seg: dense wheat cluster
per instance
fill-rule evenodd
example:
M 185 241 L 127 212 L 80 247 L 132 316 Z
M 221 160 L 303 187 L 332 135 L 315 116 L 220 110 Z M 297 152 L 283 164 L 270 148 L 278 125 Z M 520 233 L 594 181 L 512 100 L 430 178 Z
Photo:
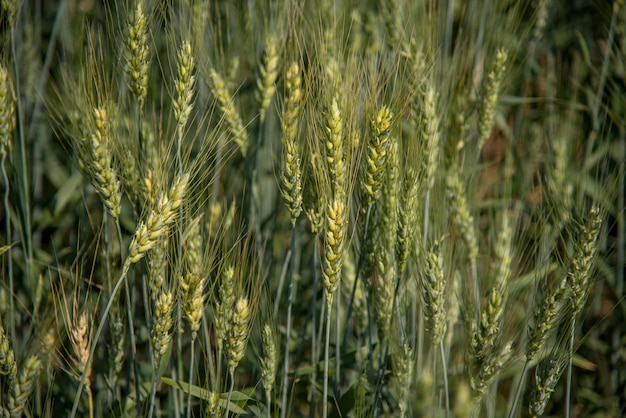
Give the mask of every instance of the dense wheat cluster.
M 624 324 L 626 105 L 625 97 L 626 7 L 623 2 L 396 0 L 375 1 L 331 0 L 234 1 L 202 0 L 47 1 L 3 0 L 0 30 L 0 160 L 2 190 L 0 248 L 0 415 L 8 417 L 434 417 L 619 416 L 626 408 L 626 331 Z

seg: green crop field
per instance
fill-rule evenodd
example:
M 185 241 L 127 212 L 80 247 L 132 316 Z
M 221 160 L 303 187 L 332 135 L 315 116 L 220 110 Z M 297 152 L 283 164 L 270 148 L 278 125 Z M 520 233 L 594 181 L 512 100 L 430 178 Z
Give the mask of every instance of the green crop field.
M 621 417 L 626 407 L 625 201 L 626 127 L 626 6 L 623 1 L 511 0 L 232 0 L 1 0 L 0 35 L 0 416 L 5 417 L 510 417 Z

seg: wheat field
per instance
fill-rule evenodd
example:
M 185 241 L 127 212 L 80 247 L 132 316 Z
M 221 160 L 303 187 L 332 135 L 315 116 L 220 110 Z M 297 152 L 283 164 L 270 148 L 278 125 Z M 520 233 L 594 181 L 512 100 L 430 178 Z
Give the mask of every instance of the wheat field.
M 626 73 L 626 5 L 620 1 L 303 0 L 226 1 L 212 0 L 2 0 L 0 35 L 0 147 L 3 201 L 0 240 L 0 410 L 2 417 L 540 417 L 621 417 L 626 407 L 625 251 Z

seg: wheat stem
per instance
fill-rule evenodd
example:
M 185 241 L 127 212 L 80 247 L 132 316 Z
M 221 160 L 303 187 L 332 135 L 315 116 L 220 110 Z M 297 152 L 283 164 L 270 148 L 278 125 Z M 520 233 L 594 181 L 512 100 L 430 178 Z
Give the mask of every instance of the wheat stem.
M 330 332 L 331 319 L 332 301 L 331 297 L 327 302 L 326 323 L 325 346 L 324 371 L 324 381 L 322 403 L 323 401 L 323 412 L 322 417 L 327 418 L 328 414 L 328 378 L 329 372 Z
M 287 318 L 285 340 L 285 351 L 283 363 L 283 378 L 281 404 L 281 418 L 286 417 L 287 407 L 287 395 L 289 368 L 289 346 L 292 323 L 292 306 L 294 302 L 293 297 L 293 279 L 294 271 L 296 230 L 296 226 L 295 222 L 292 222 L 290 245 L 290 261 L 288 277 Z

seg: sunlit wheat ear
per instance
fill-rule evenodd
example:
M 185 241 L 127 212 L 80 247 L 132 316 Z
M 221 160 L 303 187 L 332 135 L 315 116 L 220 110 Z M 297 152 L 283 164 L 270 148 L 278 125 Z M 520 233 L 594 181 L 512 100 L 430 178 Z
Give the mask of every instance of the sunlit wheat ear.
M 419 227 L 417 221 L 418 199 L 418 184 L 416 171 L 409 166 L 405 171 L 398 211 L 397 231 L 395 249 L 397 267 L 400 274 L 404 271 L 408 257 L 414 247 L 415 237 L 419 235 Z
M 174 308 L 174 300 L 171 292 L 167 291 L 163 291 L 158 297 L 155 304 L 155 310 L 153 314 L 154 322 L 152 329 L 152 344 L 154 352 L 154 356 L 153 367 L 158 370 L 161 359 L 168 349 L 170 344 L 172 335 L 171 330 L 173 323 L 172 315 Z
M 445 335 L 446 329 L 445 290 L 445 279 L 443 269 L 443 263 L 439 250 L 436 246 L 428 252 L 426 256 L 426 269 L 422 276 L 421 285 L 421 294 L 423 298 L 423 307 L 427 325 L 427 329 L 431 332 L 433 345 L 439 345 Z
M 535 387 L 532 392 L 529 407 L 529 411 L 532 416 L 542 416 L 554 390 L 565 368 L 565 361 L 556 354 L 552 353 L 550 357 L 540 362 L 536 369 L 535 383 Z
M 226 352 L 230 375 L 233 375 L 235 369 L 243 357 L 248 339 L 251 314 L 249 303 L 247 297 L 241 297 L 236 302 L 231 319 L 226 341 Z
M 292 224 L 294 225 L 302 210 L 302 182 L 301 153 L 296 136 L 297 135 L 302 104 L 302 78 L 300 69 L 298 63 L 292 63 L 285 76 L 285 82 L 286 96 L 281 124 L 282 128 L 282 136 L 281 185 L 282 183 L 281 193 L 289 210 Z
M 479 112 L 478 135 L 478 142 L 477 146 L 480 151 L 485 143 L 490 138 L 493 125 L 495 118 L 496 107 L 498 100 L 501 84 L 506 68 L 507 52 L 502 49 L 498 49 L 495 60 L 484 84 L 483 91 L 483 96 Z
M 206 283 L 206 276 L 203 271 L 202 265 L 203 249 L 203 241 L 198 220 L 191 224 L 187 234 L 185 257 L 187 263 L 186 272 L 181 279 L 180 283 L 182 290 L 183 312 L 190 325 L 192 335 L 192 339 L 195 339 L 200 326 L 200 322 L 204 307 L 204 290 Z
M 333 195 L 338 198 L 345 196 L 345 191 L 347 171 L 345 158 L 343 120 L 338 100 L 333 98 L 330 106 L 326 113 L 326 138 L 325 142 L 326 150 L 326 157 L 329 169 Z
M 248 140 L 246 131 L 240 115 L 234 104 L 233 97 L 221 75 L 212 68 L 209 71 L 209 86 L 211 93 L 217 100 L 220 111 L 224 114 L 224 118 L 228 126 L 229 131 L 235 142 L 239 147 L 241 153 L 245 158 L 248 148 Z
M 146 221 L 142 221 L 138 227 L 129 247 L 129 253 L 124 267 L 127 268 L 132 264 L 136 263 L 144 257 L 148 251 L 152 250 L 157 244 L 158 240 L 166 234 L 170 225 L 178 213 L 178 209 L 182 203 L 185 194 L 189 179 L 189 174 L 186 173 L 181 177 L 176 178 L 168 193 L 163 195 L 159 200 L 156 207 L 150 213 Z
M 200 320 L 201 320 L 204 307 L 204 289 L 206 280 L 203 275 L 191 272 L 188 272 L 181 280 L 181 285 L 183 292 L 183 311 L 186 319 L 189 322 L 192 334 L 192 338 L 194 340 L 200 327 Z
M 218 291 L 219 299 L 217 303 L 216 311 L 214 320 L 214 324 L 216 336 L 216 340 L 219 348 L 223 347 L 225 343 L 234 309 L 235 300 L 233 279 L 234 271 L 232 267 L 228 267 L 223 274 Z
M 90 143 L 91 152 L 90 165 L 90 170 L 93 177 L 94 185 L 112 217 L 118 219 L 121 208 L 121 201 L 120 184 L 116 170 L 113 168 L 112 151 L 112 142 L 110 136 L 110 130 L 108 113 L 106 109 L 102 107 L 97 107 L 93 111 L 95 126 L 94 133 L 91 134 Z
M 332 306 L 333 296 L 338 286 L 343 261 L 344 249 L 347 227 L 347 216 L 345 203 L 334 198 L 326 208 L 326 223 L 324 233 L 324 254 L 322 270 L 324 282 L 325 294 L 328 306 Z
M 265 324 L 262 333 L 262 341 L 263 353 L 260 360 L 261 362 L 261 379 L 265 391 L 268 407 L 271 403 L 271 395 L 276 375 L 276 371 L 278 366 L 278 356 L 274 334 L 271 327 L 267 324 Z
M 127 70 L 129 77 L 129 83 L 130 91 L 135 95 L 139 108 L 143 107 L 145 99 L 147 95 L 148 79 L 148 75 L 150 63 L 148 41 L 148 30 L 147 19 L 143 7 L 143 0 L 138 0 L 135 10 L 131 14 L 128 21 L 128 36 L 126 40 L 126 60 Z
M 265 39 L 264 51 L 258 71 L 257 83 L 257 90 L 254 94 L 259 105 L 260 119 L 262 123 L 265 119 L 265 113 L 269 106 L 275 91 L 275 84 L 278 74 L 278 65 L 279 59 L 278 52 L 278 39 L 273 35 L 268 35 Z
M 192 100 L 195 89 L 195 61 L 192 53 L 192 49 L 189 41 L 184 40 L 177 55 L 178 61 L 178 74 L 175 83 L 175 88 L 176 96 L 173 105 L 175 119 L 177 123 L 178 137 L 182 136 L 182 132 L 186 125 L 193 106 Z
M 23 416 L 24 410 L 34 388 L 42 368 L 42 364 L 40 360 L 36 355 L 31 355 L 26 361 L 18 377 L 17 377 L 9 391 L 9 395 L 7 399 L 7 410 L 5 410 L 5 416 L 9 416 L 12 418 Z
M 365 207 L 368 207 L 373 201 L 377 200 L 383 180 L 385 163 L 388 149 L 389 139 L 392 123 L 393 114 L 387 106 L 382 106 L 370 121 L 370 139 L 366 153 L 366 166 L 364 178 L 362 182 L 363 193 L 365 200 Z
M 86 372 L 87 376 L 85 383 L 85 385 L 89 391 L 90 381 L 89 377 L 90 373 L 91 365 L 87 363 L 91 346 L 91 337 L 89 329 L 89 324 L 86 312 L 82 312 L 81 314 L 74 318 L 73 323 L 69 331 L 71 343 L 74 355 L 73 358 L 74 366 L 77 373 L 76 375 L 78 379 Z M 89 369 L 85 370 L 88 366 Z
M 13 129 L 15 125 L 15 107 L 12 95 L 12 87 L 7 69 L 0 63 L 0 156 L 5 156 L 10 153 L 12 146 L 12 142 L 11 137 Z
M 10 382 L 15 376 L 17 372 L 16 367 L 15 357 L 8 338 L 2 325 L 0 321 L 0 374 L 8 377 Z

